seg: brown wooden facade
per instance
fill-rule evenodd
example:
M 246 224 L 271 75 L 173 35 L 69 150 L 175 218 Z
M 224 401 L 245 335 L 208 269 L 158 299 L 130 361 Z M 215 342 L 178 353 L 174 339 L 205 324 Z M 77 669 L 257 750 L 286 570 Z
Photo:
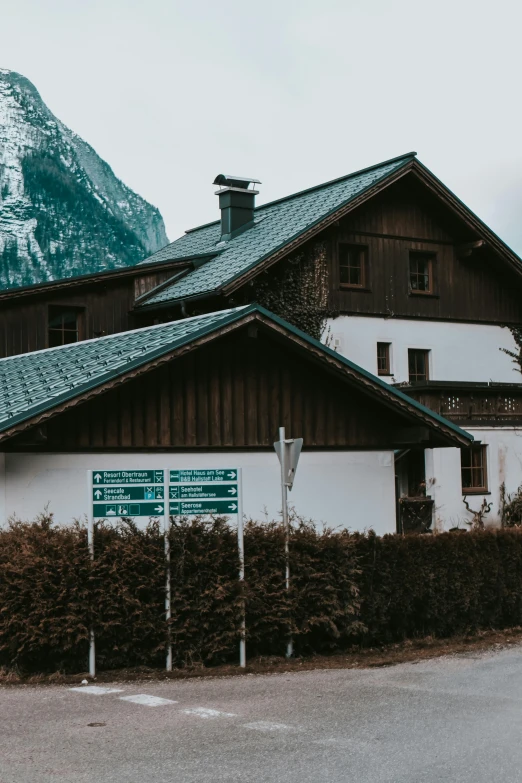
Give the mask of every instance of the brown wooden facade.
M 470 252 L 469 247 L 478 242 L 479 237 L 463 224 L 410 174 L 340 220 L 338 225 L 327 231 L 330 253 L 330 307 L 334 312 L 352 314 L 407 318 L 435 319 L 506 324 L 522 324 L 522 268 L 518 274 L 486 245 Z M 342 288 L 339 278 L 339 243 L 365 246 L 367 250 L 367 274 L 364 288 Z M 413 293 L 409 286 L 409 253 L 420 251 L 433 256 L 433 293 Z
M 50 308 L 75 310 L 78 314 L 79 339 L 84 340 L 129 330 L 145 324 L 143 320 L 136 317 L 133 312 L 136 298 L 171 277 L 179 265 L 163 264 L 154 269 L 147 268 L 145 272 L 137 268 L 122 270 L 106 275 L 100 275 L 85 279 L 75 279 L 30 288 L 23 291 L 0 292 L 0 358 L 13 355 L 40 350 L 49 347 L 48 334 Z
M 411 171 L 309 239 L 310 244 L 325 239 L 329 258 L 329 308 L 333 313 L 404 318 L 417 318 L 497 324 L 522 324 L 522 271 L 516 271 L 516 263 L 490 241 L 484 242 L 476 228 L 467 221 L 415 172 Z M 252 289 L 247 283 L 228 296 L 210 296 L 206 299 L 141 311 L 135 300 L 167 280 L 187 263 L 177 261 L 66 280 L 26 289 L 0 292 L 0 357 L 42 349 L 48 346 L 49 307 L 76 308 L 79 314 L 79 339 L 86 339 L 222 308 L 251 301 Z M 339 271 L 339 245 L 356 245 L 364 248 L 367 260 L 363 286 L 351 289 L 341 285 Z M 415 293 L 409 288 L 410 252 L 427 252 L 432 258 L 432 290 L 428 293 Z M 276 264 L 285 264 L 284 254 Z
M 345 379 L 336 371 L 320 364 L 302 347 L 290 345 L 288 341 L 263 329 L 244 327 L 95 396 L 6 441 L 4 450 L 59 452 L 125 450 L 272 449 L 281 425 L 296 437 L 303 436 L 308 449 L 388 449 L 426 438 L 426 445 L 449 445 L 447 430 L 439 435 L 422 426 L 385 395 L 372 395 L 372 383 L 365 381 L 366 389 Z

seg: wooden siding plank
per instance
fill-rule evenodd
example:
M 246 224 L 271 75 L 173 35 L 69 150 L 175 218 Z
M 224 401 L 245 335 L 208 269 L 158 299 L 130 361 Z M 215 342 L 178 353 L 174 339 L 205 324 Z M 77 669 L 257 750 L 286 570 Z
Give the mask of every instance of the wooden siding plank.
M 213 344 L 157 368 L 72 409 L 49 422 L 45 451 L 80 450 L 188 449 L 227 448 L 271 449 L 282 424 L 290 437 L 303 437 L 307 448 L 381 448 L 391 429 L 404 426 L 403 417 L 367 398 L 324 369 L 273 339 L 262 335 L 252 351 L 252 339 L 240 332 L 221 338 L 218 345 Z M 5 445 L 8 450 L 16 448 L 16 440 Z

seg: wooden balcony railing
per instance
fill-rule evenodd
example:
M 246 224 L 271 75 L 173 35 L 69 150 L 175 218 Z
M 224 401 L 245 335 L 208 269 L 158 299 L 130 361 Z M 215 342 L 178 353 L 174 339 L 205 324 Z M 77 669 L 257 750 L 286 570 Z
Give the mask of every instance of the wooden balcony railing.
M 447 419 L 458 422 L 522 425 L 522 384 L 442 384 L 442 382 L 429 382 L 421 385 L 401 386 L 401 390 Z

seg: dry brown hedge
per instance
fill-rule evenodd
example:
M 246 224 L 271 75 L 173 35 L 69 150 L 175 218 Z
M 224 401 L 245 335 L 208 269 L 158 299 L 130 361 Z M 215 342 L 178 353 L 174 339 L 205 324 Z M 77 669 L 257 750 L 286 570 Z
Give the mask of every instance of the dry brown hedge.
M 224 520 L 180 520 L 171 526 L 172 641 L 175 665 L 212 664 L 236 660 L 242 605 L 246 605 L 248 655 L 283 654 L 291 630 L 297 655 L 340 651 L 354 644 L 371 645 L 428 635 L 442 637 L 491 628 L 499 629 L 522 624 L 522 533 L 518 530 L 453 533 L 431 536 L 376 536 L 317 530 L 301 521 L 294 526 L 291 541 L 291 592 L 286 593 L 284 579 L 284 541 L 280 525 L 248 523 L 245 530 L 246 580 L 242 589 L 239 583 L 236 534 Z M 165 564 L 163 535 L 155 522 L 141 531 L 130 522 L 117 526 L 100 523 L 96 527 L 94 564 L 88 557 L 85 529 L 76 523 L 68 527 L 53 526 L 51 517 L 43 516 L 31 524 L 17 522 L 0 532 L 0 665 L 23 672 L 82 671 L 86 668 L 89 626 L 93 624 L 96 634 L 98 668 L 107 669 L 140 665 L 159 667 L 164 665 L 166 630 L 164 615 Z

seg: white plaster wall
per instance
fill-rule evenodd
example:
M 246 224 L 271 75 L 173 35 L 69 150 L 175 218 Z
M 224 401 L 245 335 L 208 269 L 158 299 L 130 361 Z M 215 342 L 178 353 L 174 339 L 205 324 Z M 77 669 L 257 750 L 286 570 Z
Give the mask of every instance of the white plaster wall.
M 24 520 L 32 519 L 46 507 L 54 513 L 56 522 L 64 524 L 88 514 L 87 469 L 154 469 L 243 467 L 244 515 L 254 519 L 277 519 L 281 508 L 280 469 L 275 452 L 227 453 L 203 454 L 167 454 L 161 453 L 119 454 L 53 454 L 5 453 L 5 506 L 2 519 L 3 523 L 12 515 Z M 317 524 L 361 530 L 372 528 L 379 534 L 395 531 L 395 496 L 393 454 L 389 452 L 302 452 L 293 489 L 289 494 L 289 501 L 300 515 L 314 520 Z
M 501 347 L 517 351 L 516 345 L 509 329 L 500 326 L 407 319 L 349 316 L 341 316 L 329 321 L 332 341 L 331 348 L 337 342 L 337 351 L 355 363 L 377 375 L 377 342 L 391 342 L 391 370 L 394 378 L 382 378 L 391 382 L 403 382 L 408 380 L 408 348 L 426 349 L 430 351 L 430 380 L 440 380 L 484 382 L 490 381 L 516 383 L 522 380 L 520 373 L 516 372 L 510 357 L 501 351 Z
M 468 428 L 475 439 L 487 446 L 488 494 L 467 496 L 467 501 L 472 509 L 478 510 L 484 498 L 493 504 L 490 512 L 485 518 L 485 524 L 495 526 L 500 524 L 500 485 L 505 481 L 507 493 L 514 493 L 522 483 L 522 429 L 504 428 Z M 464 506 L 461 485 L 460 449 L 437 449 L 426 451 L 426 479 L 435 479 L 435 483 L 428 489 L 428 493 L 434 498 L 437 527 L 442 530 L 456 526 L 467 528 L 466 520 L 471 520 L 472 516 Z

